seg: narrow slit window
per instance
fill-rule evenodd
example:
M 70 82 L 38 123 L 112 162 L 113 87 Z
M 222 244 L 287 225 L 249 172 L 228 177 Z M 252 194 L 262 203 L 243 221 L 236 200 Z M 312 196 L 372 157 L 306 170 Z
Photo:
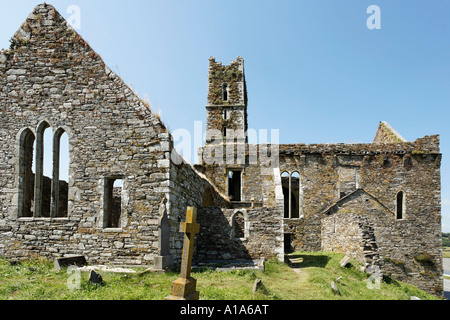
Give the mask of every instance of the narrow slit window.
M 397 220 L 399 220 L 403 219 L 404 211 L 404 195 L 403 191 L 401 191 L 397 194 L 396 201 L 396 216 Z

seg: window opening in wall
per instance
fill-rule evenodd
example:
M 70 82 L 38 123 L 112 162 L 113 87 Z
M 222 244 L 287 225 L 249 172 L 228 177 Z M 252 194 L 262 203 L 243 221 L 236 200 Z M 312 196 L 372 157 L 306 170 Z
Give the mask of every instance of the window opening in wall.
M 289 218 L 290 216 L 290 207 L 289 203 L 290 185 L 289 173 L 287 172 L 283 172 L 281 175 L 282 187 L 284 199 L 284 218 Z
M 19 159 L 19 217 L 32 217 L 34 213 L 34 201 L 35 165 L 33 160 L 35 157 L 35 144 L 36 140 L 34 135 L 31 130 L 26 129 L 22 134 L 20 138 Z
M 233 238 L 245 238 L 245 221 L 244 216 L 240 211 L 233 216 L 232 226 L 233 230 L 232 229 L 233 234 Z
M 403 191 L 401 191 L 397 194 L 396 201 L 396 217 L 398 220 L 403 219 L 404 205 L 404 196 Z
M 50 125 L 46 122 L 42 122 L 38 127 L 36 131 L 36 137 L 30 129 L 24 130 L 20 138 L 19 173 L 19 190 L 18 217 L 42 217 L 46 218 L 55 217 L 67 217 L 68 211 L 69 142 L 67 133 L 61 128 L 56 131 L 54 135 Z
M 225 124 L 224 123 L 222 130 L 223 137 L 226 137 L 227 135 L 227 128 Z M 223 120 L 227 120 L 227 115 L 228 117 L 227 111 L 228 110 L 223 110 Z
M 300 188 L 300 176 L 298 172 L 294 172 L 291 176 L 291 213 L 290 218 L 299 218 L 299 214 L 300 194 L 299 192 Z
M 227 101 L 228 99 L 228 85 L 227 83 L 223 83 L 222 86 L 222 99 L 223 101 Z
M 106 178 L 105 181 L 104 204 L 104 228 L 121 228 L 120 222 L 122 207 L 122 198 L 123 178 Z
M 282 172 L 281 177 L 282 187 L 284 199 L 284 218 L 289 218 L 298 219 L 301 215 L 301 204 L 302 202 L 301 195 L 302 197 L 300 176 L 298 172 L 294 172 L 291 174 L 288 172 Z
M 48 166 L 44 163 L 49 162 L 51 163 L 52 157 L 52 131 L 49 124 L 43 121 L 37 128 L 36 145 L 35 189 L 34 194 L 34 217 L 50 217 L 51 197 L 52 175 L 48 176 Z
M 53 145 L 53 175 L 52 198 L 52 217 L 68 217 L 68 195 L 69 161 L 69 142 L 67 133 L 62 129 L 58 129 L 54 136 Z
M 53 156 L 53 145 L 52 147 L 53 139 L 53 133 L 51 128 L 47 127 L 44 131 L 42 147 L 43 145 L 42 156 L 43 154 L 42 163 L 42 177 L 41 210 L 40 217 L 50 217 L 51 215 L 52 184 L 53 172 L 52 160 Z
M 227 175 L 228 179 L 228 197 L 229 197 L 231 201 L 241 201 L 241 177 L 242 171 L 240 170 L 229 170 Z

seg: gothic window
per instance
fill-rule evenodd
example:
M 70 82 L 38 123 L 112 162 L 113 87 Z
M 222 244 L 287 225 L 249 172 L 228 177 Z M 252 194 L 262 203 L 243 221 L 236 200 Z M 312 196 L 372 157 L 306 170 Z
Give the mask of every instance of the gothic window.
M 399 191 L 396 197 L 396 217 L 399 221 L 400 220 L 404 218 L 404 212 L 405 208 L 404 207 L 404 193 L 403 191 Z
M 30 129 L 25 129 L 20 136 L 19 159 L 19 196 L 18 217 L 32 217 L 34 213 L 34 190 L 35 174 L 33 168 L 34 149 L 35 141 L 35 136 Z
M 227 83 L 223 83 L 222 86 L 222 100 L 224 101 L 228 101 L 228 85 Z
M 285 171 L 281 175 L 282 188 L 283 192 L 284 200 L 284 218 L 291 218 L 296 219 L 302 216 L 301 212 L 302 198 L 301 185 L 300 176 L 298 172 L 294 172 L 291 174 Z
M 58 129 L 53 136 L 53 131 L 48 123 L 44 121 L 37 127 L 36 137 L 30 129 L 25 129 L 20 136 L 19 173 L 19 188 L 18 211 L 18 217 L 41 217 L 45 218 L 56 217 L 67 217 L 68 213 L 68 182 L 60 180 L 61 175 L 68 181 L 68 169 L 69 157 L 68 144 L 69 146 L 68 136 L 63 129 Z M 63 168 L 66 168 L 61 172 L 60 159 L 60 146 L 62 147 Z
M 290 218 L 299 218 L 300 196 L 299 192 L 300 188 L 300 176 L 298 172 L 294 172 L 291 176 L 291 199 L 290 203 L 291 207 L 291 211 Z
M 104 189 L 104 205 L 103 228 L 119 228 L 122 226 L 120 225 L 122 206 L 122 197 L 123 179 L 116 177 L 109 178 L 105 178 Z
M 53 176 L 52 183 L 53 181 L 52 190 L 52 217 L 67 217 L 68 213 L 68 181 L 69 171 L 68 167 L 69 159 L 69 147 L 68 134 L 61 128 L 56 131 L 53 140 Z
M 35 206 L 34 217 L 50 217 L 51 196 L 52 176 L 51 171 L 52 138 L 51 140 L 52 131 L 49 124 L 44 121 L 38 127 L 36 133 L 37 133 L 36 144 L 36 162 L 35 180 L 34 203 Z
M 290 176 L 288 172 L 283 172 L 281 175 L 282 187 L 284 199 L 284 218 L 289 218 L 290 216 L 290 206 L 289 202 L 290 186 Z

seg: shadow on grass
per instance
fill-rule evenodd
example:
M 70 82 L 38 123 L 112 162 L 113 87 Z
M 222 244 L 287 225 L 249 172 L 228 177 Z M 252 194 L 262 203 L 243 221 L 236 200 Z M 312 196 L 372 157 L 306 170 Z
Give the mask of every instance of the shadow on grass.
M 322 268 L 326 267 L 330 259 L 328 256 L 319 254 L 310 254 L 306 255 L 300 254 L 291 254 L 286 256 L 285 257 L 286 261 L 291 268 L 299 268 L 314 267 L 318 267 Z

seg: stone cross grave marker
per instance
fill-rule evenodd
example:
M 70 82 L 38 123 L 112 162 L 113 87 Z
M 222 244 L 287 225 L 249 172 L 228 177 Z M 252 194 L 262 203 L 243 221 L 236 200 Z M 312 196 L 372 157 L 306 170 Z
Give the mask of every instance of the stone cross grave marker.
M 195 234 L 198 234 L 200 230 L 200 225 L 196 223 L 197 212 L 197 208 L 191 207 L 187 207 L 186 222 L 180 224 L 180 232 L 184 232 L 184 239 L 182 255 L 182 259 L 180 277 L 172 283 L 171 295 L 165 298 L 165 300 L 199 300 L 199 293 L 196 289 L 196 280 L 190 276 L 191 270 L 192 259 L 194 247 Z

